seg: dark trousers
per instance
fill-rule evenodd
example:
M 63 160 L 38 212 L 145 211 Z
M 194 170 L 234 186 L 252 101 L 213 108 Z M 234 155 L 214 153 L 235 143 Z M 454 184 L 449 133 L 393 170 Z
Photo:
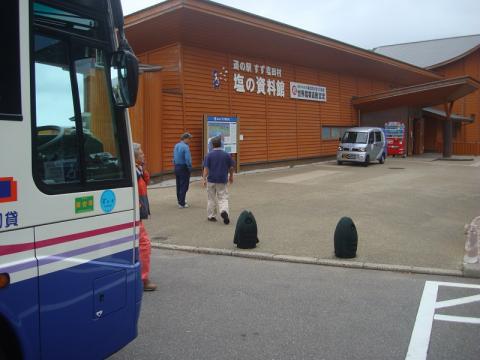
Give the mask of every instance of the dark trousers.
M 185 165 L 175 165 L 176 185 L 177 196 L 177 200 L 179 205 L 184 206 L 185 202 L 186 194 L 189 188 L 190 176 L 190 172 L 189 168 Z

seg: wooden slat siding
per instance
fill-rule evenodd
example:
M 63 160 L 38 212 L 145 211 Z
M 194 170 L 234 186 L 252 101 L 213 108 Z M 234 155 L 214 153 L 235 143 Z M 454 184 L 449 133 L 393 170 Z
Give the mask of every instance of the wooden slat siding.
M 480 154 L 480 142 L 466 142 L 464 143 L 454 143 L 454 151 L 456 154 L 467 155 L 472 155 L 479 156 Z
M 291 99 L 286 90 L 285 98 L 270 95 L 266 95 L 268 136 L 268 160 L 271 161 L 286 159 L 295 159 L 298 157 L 297 146 L 297 126 L 296 101 Z M 295 80 L 293 67 L 286 64 L 281 64 L 266 60 L 264 64 L 274 64 L 282 69 L 282 76 L 281 80 L 286 84 L 285 88 L 287 91 L 287 84 Z M 273 77 L 263 76 L 266 78 L 277 79 Z
M 163 171 L 162 162 L 162 120 L 163 116 L 162 91 L 162 80 L 163 74 L 160 72 L 145 73 L 145 91 L 147 95 L 146 100 L 146 111 L 145 116 L 146 120 L 144 128 L 144 142 L 143 147 L 149 171 L 153 174 L 157 174 Z
M 371 84 L 372 93 L 376 93 L 384 91 L 389 89 L 387 84 L 384 82 L 379 80 L 373 79 L 371 81 L 372 86 Z
M 480 156 L 480 142 L 454 142 L 453 145 L 453 153 L 456 155 L 463 155 Z M 442 152 L 443 148 L 443 143 L 439 141 L 438 143 L 437 141 L 436 148 L 437 152 Z
M 256 95 L 256 89 L 254 93 L 247 92 L 243 94 L 238 93 L 234 90 L 232 81 L 234 73 L 230 73 L 229 80 L 227 84 L 229 90 L 231 114 L 240 116 L 240 133 L 244 135 L 244 140 L 240 142 L 241 150 L 241 163 L 255 163 L 268 161 L 268 132 L 266 106 L 266 97 L 262 95 Z M 228 64 L 230 68 L 234 59 L 244 59 L 239 55 L 229 55 L 229 60 Z M 252 63 L 263 64 L 266 60 L 249 58 Z
M 318 71 L 318 81 L 319 85 L 326 87 L 327 93 L 327 101 L 320 104 L 321 112 L 321 125 L 331 125 L 336 123 L 341 116 L 340 113 L 340 82 L 339 77 L 337 73 L 328 72 L 324 71 Z
M 181 93 L 180 68 L 180 44 L 173 44 L 148 53 L 148 64 L 157 65 L 162 66 L 162 70 L 163 92 L 174 92 Z
M 184 95 L 184 124 L 186 131 L 189 131 L 193 136 L 190 146 L 192 157 L 192 162 L 194 167 L 200 167 L 202 163 L 203 119 L 204 114 L 228 116 L 230 114 L 229 103 L 229 87 L 231 84 L 231 79 L 226 83 L 222 81 L 219 89 L 214 89 L 212 82 L 212 71 L 215 69 L 221 73 L 223 66 L 228 67 L 228 57 L 226 54 L 188 47 L 183 47 Z
M 443 123 L 439 120 L 433 119 L 429 119 L 427 118 L 425 122 L 425 127 L 424 131 L 425 135 L 424 142 L 425 151 L 436 151 L 437 136 L 437 132 L 441 131 L 440 130 L 440 127 Z
M 356 113 L 351 103 L 352 97 L 357 96 L 357 92 L 356 79 L 350 75 L 340 74 L 340 112 L 341 118 L 335 124 L 347 126 L 356 125 L 355 119 L 357 118 Z
M 457 114 L 469 117 L 473 114 L 476 117 L 474 123 L 470 124 L 462 124 L 461 130 L 454 140 L 463 143 L 480 143 L 480 91 L 478 90 L 456 101 L 454 105 L 453 112 Z M 434 71 L 446 77 L 455 77 L 463 75 L 468 75 L 476 79 L 480 79 L 480 50 L 476 50 L 476 51 L 461 59 L 445 66 L 434 69 Z M 457 154 L 456 150 L 463 151 L 458 145 L 454 147 L 454 154 Z M 443 110 L 443 107 L 438 107 L 442 110 Z
M 472 114 L 476 114 L 475 121 L 474 123 L 464 126 L 465 132 L 463 140 L 466 142 L 480 142 L 480 90 L 478 90 L 473 93 L 468 95 L 465 99 L 465 116 L 471 116 Z M 465 68 L 465 73 L 471 76 L 476 79 L 480 79 L 480 50 L 478 50 L 468 56 L 464 59 L 465 63 L 464 70 Z
M 321 152 L 321 128 L 320 121 L 321 117 L 320 110 L 320 102 L 312 101 L 296 101 L 297 121 L 297 125 L 298 157 L 300 158 L 320 156 Z M 302 67 L 295 67 L 295 78 L 297 82 L 309 84 L 319 84 L 318 74 L 316 70 Z
M 180 139 L 180 135 L 184 132 L 183 113 L 182 95 L 163 93 L 163 98 L 162 121 L 163 121 L 162 128 L 162 148 L 161 152 L 162 156 L 163 171 L 165 172 L 173 170 L 173 149 L 175 145 Z
M 356 80 L 358 81 L 357 82 L 358 96 L 366 96 L 372 94 L 372 83 L 370 79 L 364 78 L 360 78 Z
M 154 160 L 164 172 L 172 170 L 172 153 L 181 133 L 188 131 L 194 135 L 191 145 L 193 165 L 198 168 L 202 162 L 203 114 L 240 116 L 241 122 L 240 133 L 244 135 L 244 139 L 241 143 L 241 163 L 250 163 L 330 155 L 335 154 L 338 140 L 321 141 L 321 126 L 356 126 L 358 121 L 357 114 L 351 105 L 351 97 L 380 87 L 384 90 L 388 84 L 368 79 L 358 79 L 350 75 L 345 75 L 285 64 L 279 64 L 273 61 L 222 53 L 186 46 L 179 47 L 175 45 L 151 52 L 146 55 L 148 63 L 155 64 L 172 68 L 179 56 L 180 62 L 178 69 L 182 71 L 178 76 L 162 72 L 162 80 L 172 81 L 169 86 L 176 86 L 184 91 L 180 93 L 169 93 L 163 86 L 161 111 L 156 107 L 154 98 L 149 92 L 158 92 L 157 88 L 144 84 L 139 94 L 139 104 L 146 103 L 144 113 L 134 108 L 132 117 L 143 117 L 147 123 L 151 121 L 162 121 L 144 128 L 142 142 L 150 143 L 149 147 L 160 153 Z M 233 90 L 233 74 L 232 65 L 233 59 L 261 64 L 266 64 L 282 68 L 281 80 L 285 82 L 286 98 L 281 98 L 253 93 L 239 93 Z M 327 103 L 289 99 L 289 84 L 290 80 L 327 87 Z M 229 71 L 227 82 L 222 81 L 220 89 L 214 90 L 212 83 L 212 69 L 222 70 L 223 65 Z M 141 127 L 134 125 L 134 137 L 139 137 Z M 160 127 L 161 133 L 159 144 L 154 140 Z M 146 137 L 146 133 L 151 135 L 150 140 Z M 157 129 L 150 133 L 149 128 Z
M 318 71 L 318 82 L 321 86 L 325 86 L 327 89 L 327 102 L 320 104 L 321 122 L 321 126 L 331 126 L 339 123 L 339 119 L 341 119 L 340 90 L 340 79 L 337 73 L 322 71 Z M 326 140 L 322 139 L 321 144 L 320 155 L 324 156 L 335 154 L 338 145 L 338 141 Z

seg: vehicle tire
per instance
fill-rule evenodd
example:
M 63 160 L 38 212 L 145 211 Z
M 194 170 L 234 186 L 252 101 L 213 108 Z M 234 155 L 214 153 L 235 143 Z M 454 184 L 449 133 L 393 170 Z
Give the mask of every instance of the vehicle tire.
M 363 164 L 364 167 L 368 167 L 369 163 L 370 163 L 370 159 L 368 155 L 367 155 L 364 163 Z
M 385 160 L 385 155 L 384 152 L 381 156 L 380 160 L 379 158 L 379 163 L 382 164 L 384 164 Z
M 337 161 L 337 165 L 341 165 L 344 163 L 342 161 L 338 160 Z

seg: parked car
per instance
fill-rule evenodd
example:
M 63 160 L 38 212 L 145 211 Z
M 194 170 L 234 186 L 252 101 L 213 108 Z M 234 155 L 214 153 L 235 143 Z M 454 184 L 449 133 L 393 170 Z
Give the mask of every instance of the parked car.
M 380 164 L 384 163 L 386 156 L 386 141 L 384 133 L 381 128 L 371 127 L 357 127 L 348 129 L 340 139 L 340 143 L 337 152 L 337 162 L 340 166 L 344 162 L 350 162 L 361 163 L 366 167 L 370 162 L 378 160 Z

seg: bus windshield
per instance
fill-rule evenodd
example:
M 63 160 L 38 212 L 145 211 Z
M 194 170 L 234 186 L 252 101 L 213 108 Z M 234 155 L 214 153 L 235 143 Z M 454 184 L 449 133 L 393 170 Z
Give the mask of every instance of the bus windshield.
M 364 132 L 361 132 L 347 131 L 344 135 L 342 139 L 342 143 L 351 143 L 366 144 L 368 139 L 368 133 Z

